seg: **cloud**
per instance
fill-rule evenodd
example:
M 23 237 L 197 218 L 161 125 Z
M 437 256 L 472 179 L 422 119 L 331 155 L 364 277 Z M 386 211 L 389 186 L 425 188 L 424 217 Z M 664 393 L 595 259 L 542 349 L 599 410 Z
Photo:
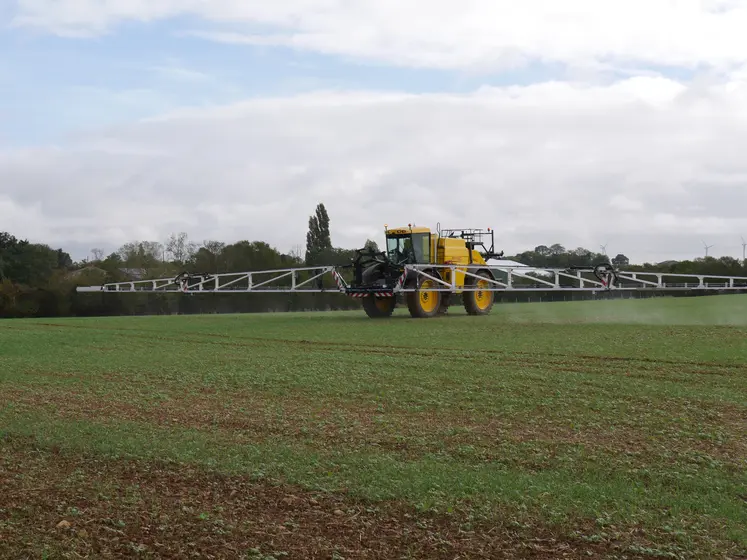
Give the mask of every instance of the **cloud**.
M 212 79 L 208 74 L 187 68 L 174 65 L 156 65 L 149 68 L 149 70 L 165 78 L 185 82 L 202 82 L 210 80 Z
M 330 210 L 333 241 L 337 246 L 361 247 L 368 236 L 381 242 L 383 225 L 414 223 L 435 227 L 494 227 L 499 247 L 510 253 L 554 242 L 596 249 L 601 243 L 638 261 L 701 256 L 703 239 L 716 246 L 709 253 L 741 255 L 740 235 L 747 234 L 747 217 L 734 209 L 747 207 L 747 165 L 739 148 L 747 143 L 747 94 L 744 83 L 690 88 L 666 79 L 640 77 L 609 86 L 587 86 L 553 82 L 522 87 L 484 88 L 465 95 L 325 91 L 280 98 L 254 99 L 231 105 L 177 111 L 78 138 L 63 146 L 0 152 L 0 222 L 16 234 L 76 251 L 81 258 L 94 246 L 112 250 L 133 239 L 165 240 L 171 232 L 187 231 L 192 239 L 265 240 L 285 251 L 304 244 L 308 217 L 320 200 Z
M 635 212 L 643 209 L 643 204 L 638 200 L 632 199 L 622 194 L 616 194 L 610 199 L 609 206 L 612 208 L 618 210 Z
M 747 60 L 747 6 L 739 0 L 678 0 L 673 2 L 570 0 L 560 3 L 541 0 L 470 0 L 463 2 L 435 0 L 424 5 L 422 0 L 359 0 L 351 3 L 338 0 L 285 0 L 281 3 L 256 0 L 80 0 L 17 0 L 16 26 L 40 28 L 64 35 L 89 36 L 110 32 L 126 21 L 148 22 L 181 16 L 199 17 L 206 24 L 186 31 L 214 40 L 265 45 L 279 45 L 325 53 L 371 59 L 398 65 L 449 68 L 495 69 L 524 64 L 528 60 L 583 65 L 626 60 L 649 65 L 665 65 L 691 68 L 714 65 L 724 71 Z

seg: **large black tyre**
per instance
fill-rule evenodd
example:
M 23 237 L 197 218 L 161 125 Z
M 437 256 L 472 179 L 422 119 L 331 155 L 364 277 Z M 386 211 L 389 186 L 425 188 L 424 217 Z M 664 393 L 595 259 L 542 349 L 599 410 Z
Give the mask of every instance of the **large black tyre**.
M 376 297 L 372 295 L 363 298 L 362 304 L 365 311 L 369 318 L 387 318 L 391 316 L 396 306 L 396 297 Z
M 384 273 L 384 266 L 379 263 L 375 263 L 370 265 L 362 271 L 362 284 L 372 284 L 377 280 L 383 277 Z
M 479 290 L 477 291 L 463 291 L 462 296 L 464 307 L 466 311 L 469 315 L 487 315 L 491 310 L 494 303 L 495 292 L 488 290 Z M 476 274 L 481 277 L 480 279 L 473 277 L 466 277 L 465 287 L 474 288 L 489 287 L 490 284 L 484 279 L 493 280 L 487 271 L 480 271 Z
M 443 293 L 438 291 L 432 291 L 440 285 L 431 279 L 423 276 L 419 276 L 409 284 L 414 285 L 418 291 L 412 292 L 406 292 L 406 298 L 407 304 L 411 317 L 416 318 L 429 318 L 438 315 L 441 309 Z M 430 270 L 426 272 L 433 277 L 440 277 L 436 271 Z

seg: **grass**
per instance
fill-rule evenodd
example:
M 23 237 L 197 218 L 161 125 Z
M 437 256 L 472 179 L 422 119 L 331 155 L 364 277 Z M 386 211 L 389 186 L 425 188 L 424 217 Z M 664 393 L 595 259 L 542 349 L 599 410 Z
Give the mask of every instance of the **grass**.
M 513 554 L 521 556 L 725 558 L 747 553 L 747 298 L 740 295 L 567 303 L 499 305 L 488 318 L 469 318 L 456 307 L 448 318 L 412 321 L 402 309 L 390 321 L 371 321 L 362 313 L 326 313 L 0 321 L 0 431 L 4 459 L 0 461 L 0 480 L 9 481 L 10 505 L 0 504 L 0 533 L 17 551 L 122 553 L 124 543 L 147 555 L 183 531 L 207 535 L 197 549 L 228 545 L 250 557 L 272 556 L 278 543 L 307 557 L 341 554 L 447 557 Z M 194 526 L 191 514 L 173 505 L 166 487 L 195 488 L 220 476 L 221 500 L 206 490 L 192 497 L 194 507 L 224 507 L 224 513 L 197 513 L 222 523 Z M 251 514 L 267 523 L 294 526 L 287 538 L 252 526 L 236 488 L 258 497 Z M 141 520 L 124 528 L 106 525 L 116 516 Z M 319 527 L 314 507 L 324 510 L 330 531 Z M 34 502 L 41 488 L 57 502 Z M 131 495 L 113 495 L 117 484 L 131 489 Z M 55 527 L 64 518 L 72 527 Z M 143 518 L 154 525 L 145 533 Z

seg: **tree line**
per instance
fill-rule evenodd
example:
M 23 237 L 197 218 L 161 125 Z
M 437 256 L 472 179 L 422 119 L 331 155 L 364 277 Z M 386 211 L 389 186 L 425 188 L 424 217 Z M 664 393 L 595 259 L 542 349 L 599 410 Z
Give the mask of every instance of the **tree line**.
M 323 204 L 318 204 L 309 218 L 305 249 L 283 253 L 263 241 L 242 240 L 234 243 L 208 239 L 199 244 L 191 241 L 186 233 L 172 234 L 164 243 L 153 241 L 132 241 L 106 256 L 101 249 L 91 249 L 92 257 L 76 262 L 63 249 L 18 238 L 8 232 L 0 232 L 0 317 L 36 317 L 192 313 L 219 313 L 310 310 L 358 309 L 360 301 L 335 293 L 313 294 L 174 294 L 152 293 L 125 294 L 77 293 L 75 287 L 153 278 L 174 277 L 181 273 L 227 273 L 307 266 L 339 265 L 350 263 L 356 250 L 334 247 L 330 234 L 330 218 Z M 623 254 L 618 254 L 610 261 L 628 270 L 670 273 L 747 276 L 747 262 L 728 257 L 634 264 Z M 608 260 L 608 256 L 582 248 L 568 249 L 558 243 L 504 257 L 534 267 L 563 268 L 573 266 L 591 266 Z M 366 240 L 364 245 L 379 250 L 374 241 Z M 525 297 L 513 294 L 510 301 Z

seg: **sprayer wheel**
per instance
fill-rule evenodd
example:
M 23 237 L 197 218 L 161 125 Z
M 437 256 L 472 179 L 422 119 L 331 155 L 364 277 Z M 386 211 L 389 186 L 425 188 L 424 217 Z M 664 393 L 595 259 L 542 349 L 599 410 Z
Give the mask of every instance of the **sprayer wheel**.
M 386 318 L 391 316 L 396 306 L 396 297 L 377 297 L 372 295 L 368 297 L 362 298 L 362 305 L 369 318 Z
M 465 309 L 469 315 L 485 315 L 489 313 L 494 303 L 495 292 L 488 290 L 480 290 L 479 288 L 488 288 L 490 277 L 489 273 L 481 270 L 478 274 L 482 279 L 472 278 L 468 286 L 478 288 L 477 291 L 465 291 L 462 293 L 463 297 L 463 302 Z
M 441 308 L 442 300 L 442 292 L 433 290 L 438 287 L 436 282 L 429 278 L 423 277 L 417 278 L 417 291 L 407 293 L 407 303 L 410 314 L 413 318 L 429 318 L 438 315 Z M 435 271 L 428 271 L 429 274 L 436 276 Z

